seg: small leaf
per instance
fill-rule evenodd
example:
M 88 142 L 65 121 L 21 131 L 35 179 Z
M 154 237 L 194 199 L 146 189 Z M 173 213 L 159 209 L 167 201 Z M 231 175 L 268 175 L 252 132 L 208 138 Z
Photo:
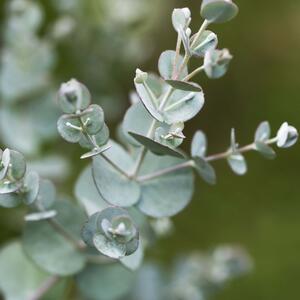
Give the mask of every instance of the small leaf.
M 91 135 L 95 135 L 96 134 L 103 128 L 104 124 L 104 113 L 102 108 L 98 105 L 93 104 L 88 107 L 81 115 L 81 120 L 87 133 Z
M 194 157 L 203 157 L 206 155 L 207 147 L 207 140 L 205 134 L 201 131 L 199 130 L 194 134 L 191 146 L 191 156 Z
M 244 175 L 247 171 L 247 165 L 244 156 L 239 153 L 233 153 L 235 154 L 231 154 L 227 159 L 228 162 L 230 167 L 234 173 L 235 172 L 238 175 Z
M 262 122 L 258 127 L 255 133 L 255 136 L 254 141 L 257 142 L 263 142 L 269 139 L 271 135 L 271 130 L 269 122 L 265 121 L 266 122 Z
M 183 8 L 181 9 L 174 9 L 172 15 L 172 23 L 174 28 L 178 33 L 181 28 L 183 29 L 187 28 L 191 19 L 191 13 L 189 9 L 187 8 Z
M 70 114 L 75 113 L 79 110 L 83 110 L 87 108 L 89 105 L 91 101 L 91 96 L 87 88 L 82 84 L 76 80 L 74 79 L 73 79 L 68 82 L 62 84 L 58 93 L 58 99 L 60 106 L 64 113 Z
M 10 158 L 9 163 L 10 164 L 9 168 L 9 172 L 10 176 L 16 180 L 19 180 L 23 178 L 25 174 L 26 170 L 26 164 L 24 156 L 20 153 L 18 152 L 13 150 L 9 150 L 9 154 Z
M 236 4 L 235 4 L 230 0 L 203 0 L 201 8 L 201 16 L 205 19 L 212 23 L 223 23 L 229 21 L 235 17 L 238 13 L 238 8 Z
M 237 150 L 238 145 L 236 141 L 236 137 L 235 130 L 233 127 L 231 130 L 230 143 L 230 145 L 231 151 L 235 153 Z
M 62 137 L 62 138 L 71 143 L 78 143 L 82 135 L 82 129 L 80 121 L 78 116 L 62 115 L 59 119 L 57 123 L 58 132 Z
M 158 66 L 160 74 L 164 79 L 172 79 L 173 73 L 174 63 L 176 55 L 176 52 L 171 50 L 166 50 L 168 51 L 163 52 L 160 57 L 159 59 Z M 184 67 L 182 72 L 179 78 L 177 79 L 182 79 L 188 75 L 188 71 L 187 67 Z M 176 67 L 176 71 L 178 71 L 183 61 L 183 57 L 179 56 L 178 62 Z
M 39 221 L 54 218 L 57 214 L 58 213 L 54 210 L 49 210 L 51 211 L 45 211 L 33 213 L 29 214 L 25 216 L 25 221 L 30 222 L 35 221 Z
M 95 236 L 94 234 L 93 240 L 94 244 L 98 251 L 107 256 L 115 259 L 119 259 L 126 256 L 126 245 L 124 244 L 117 243 L 116 241 L 112 240 L 108 240 L 104 235 L 100 234 L 96 234 Z
M 269 159 L 274 159 L 276 156 L 276 154 L 274 150 L 268 145 L 262 142 L 258 141 L 255 144 L 255 150 L 256 150 L 266 158 Z
M 282 125 L 278 131 L 277 136 L 277 146 L 280 148 L 287 148 L 291 147 L 297 142 L 298 138 L 299 135 L 297 130 L 295 127 L 291 126 L 286 122 L 282 124 Z
M 185 122 L 191 119 L 197 115 L 203 107 L 204 103 L 204 92 L 189 92 L 177 90 L 171 95 L 168 104 L 164 111 L 164 119 L 167 124 L 172 124 L 181 122 Z
M 202 178 L 204 180 L 208 183 L 213 185 L 216 184 L 216 174 L 214 168 L 207 162 L 206 162 L 204 158 L 198 157 L 194 157 L 195 167 L 198 173 Z
M 205 30 L 200 36 L 196 42 L 194 42 L 194 40 L 195 36 L 192 37 L 192 43 L 194 43 L 193 49 L 191 50 L 193 55 L 200 57 L 204 57 L 205 53 L 208 51 L 216 48 L 218 43 L 218 38 L 216 34 L 211 31 L 207 30 Z
M 141 135 L 131 132 L 129 132 L 130 135 L 149 150 L 154 153 L 158 155 L 167 155 L 182 158 L 184 157 L 181 153 L 169 147 L 165 146 L 162 144 L 158 143 L 151 139 Z
M 101 130 L 95 135 L 94 135 L 91 137 L 94 141 L 100 148 L 108 143 L 110 134 L 109 129 L 106 124 L 104 124 Z M 82 135 L 79 141 L 80 146 L 87 149 L 91 149 L 91 150 L 95 148 L 94 144 L 89 140 L 86 136 Z
M 39 175 L 35 172 L 33 171 L 26 174 L 24 181 L 25 192 L 22 193 L 23 197 L 23 200 L 25 204 L 29 205 L 31 204 L 37 199 L 39 191 Z
M 174 88 L 177 89 L 185 91 L 198 92 L 202 92 L 202 89 L 198 84 L 189 82 L 182 81 L 176 80 L 166 80 L 167 83 Z
M 229 67 L 229 64 L 233 57 L 231 55 L 227 49 L 217 50 L 219 49 L 213 49 L 211 50 L 210 50 L 205 53 L 204 62 L 204 69 L 207 76 L 212 79 L 217 79 L 223 76 L 227 71 Z

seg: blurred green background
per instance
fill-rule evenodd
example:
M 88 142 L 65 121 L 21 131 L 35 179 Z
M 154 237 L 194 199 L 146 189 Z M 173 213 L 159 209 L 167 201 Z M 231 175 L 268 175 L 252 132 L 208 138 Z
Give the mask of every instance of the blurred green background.
M 300 209 L 299 176 L 300 158 L 299 145 L 287 151 L 279 151 L 276 161 L 266 161 L 255 153 L 248 155 L 249 172 L 244 178 L 233 175 L 224 161 L 215 163 L 218 176 L 218 186 L 210 187 L 198 179 L 193 201 L 185 211 L 174 218 L 176 233 L 159 243 L 148 255 L 159 259 L 164 262 L 169 262 L 178 254 L 196 250 L 207 250 L 222 243 L 236 243 L 245 246 L 255 261 L 255 269 L 249 276 L 236 280 L 214 299 L 228 299 L 259 300 L 296 299 L 298 294 L 298 281 L 300 274 Z M 206 104 L 200 115 L 186 126 L 185 134 L 190 137 L 195 130 L 202 129 L 207 133 L 209 141 L 209 153 L 221 152 L 228 147 L 230 129 L 235 126 L 239 143 L 245 144 L 251 141 L 256 127 L 261 121 L 268 120 L 272 125 L 274 134 L 283 121 L 287 121 L 300 130 L 300 79 L 299 75 L 300 57 L 300 0 L 275 1 L 269 0 L 236 1 L 240 8 L 240 14 L 232 22 L 211 27 L 219 35 L 219 47 L 229 48 L 234 56 L 229 72 L 223 79 L 211 81 L 202 74 L 197 77 L 206 94 Z M 134 71 L 137 66 L 144 70 L 155 71 L 159 54 L 164 50 L 175 48 L 176 37 L 169 18 L 174 7 L 190 6 L 193 14 L 193 29 L 200 25 L 199 11 L 200 1 L 166 0 L 162 1 L 104 0 L 88 0 L 81 3 L 85 9 L 72 8 L 72 14 L 78 25 L 74 32 L 58 44 L 56 49 L 57 61 L 52 70 L 53 87 L 57 88 L 60 82 L 75 77 L 84 82 L 99 99 L 107 111 L 111 126 L 116 126 L 129 103 L 127 95 L 133 88 Z M 58 182 L 62 192 L 71 193 L 73 183 L 84 164 L 77 159 L 80 150 L 76 146 L 68 145 L 58 138 L 56 143 L 45 142 L 33 157 L 39 157 L 52 152 L 67 153 L 73 163 L 66 181 Z M 0 244 L 20 234 L 22 225 L 22 210 L 10 210 L 0 209 Z M 61 14 L 69 14 L 70 6 L 58 10 L 56 1 L 38 1 L 45 13 L 45 19 L 38 35 L 45 35 L 49 25 Z M 5 3 L 1 2 L 1 28 L 6 21 Z M 122 10 L 129 5 L 136 16 Z M 124 24 L 119 14 L 121 10 L 123 14 Z M 107 15 L 110 6 L 112 16 Z

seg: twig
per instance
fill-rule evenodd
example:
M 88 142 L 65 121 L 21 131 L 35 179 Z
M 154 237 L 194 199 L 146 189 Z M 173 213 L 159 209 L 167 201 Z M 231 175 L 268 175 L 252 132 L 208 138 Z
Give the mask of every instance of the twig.
M 33 295 L 28 298 L 27 300 L 38 300 L 42 298 L 59 280 L 61 278 L 58 276 L 53 276 L 51 277 L 50 277 L 39 287 L 37 291 L 35 291 Z

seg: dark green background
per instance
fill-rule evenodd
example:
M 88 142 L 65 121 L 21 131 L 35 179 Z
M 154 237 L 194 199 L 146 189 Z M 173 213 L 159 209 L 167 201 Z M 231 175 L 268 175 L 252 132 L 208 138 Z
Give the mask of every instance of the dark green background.
M 300 209 L 299 176 L 300 158 L 298 145 L 293 148 L 278 152 L 278 158 L 274 161 L 267 161 L 254 153 L 247 155 L 249 171 L 246 177 L 234 176 L 224 161 L 215 163 L 218 176 L 218 184 L 214 187 L 208 186 L 199 179 L 196 183 L 195 196 L 190 206 L 174 219 L 177 233 L 161 242 L 148 254 L 164 261 L 170 261 L 175 255 L 196 250 L 207 250 L 222 243 L 237 243 L 246 247 L 255 261 L 255 269 L 251 274 L 230 284 L 216 299 L 229 300 L 270 300 L 295 299 L 299 298 L 298 283 L 300 276 Z M 208 81 L 203 74 L 196 78 L 206 93 L 206 104 L 201 114 L 188 125 L 185 134 L 190 137 L 195 130 L 202 129 L 207 133 L 209 141 L 209 154 L 225 150 L 228 146 L 230 129 L 235 126 L 238 140 L 242 145 L 251 142 L 256 127 L 261 121 L 268 120 L 272 125 L 274 134 L 283 121 L 288 121 L 300 130 L 300 78 L 299 74 L 300 60 L 300 0 L 273 1 L 269 0 L 236 1 L 240 8 L 240 13 L 236 19 L 228 24 L 211 26 L 219 37 L 219 47 L 226 47 L 230 49 L 234 58 L 227 76 L 219 80 Z M 156 71 L 157 58 L 163 50 L 174 48 L 176 38 L 171 25 L 170 16 L 173 7 L 189 6 L 192 10 L 195 30 L 200 23 L 198 16 L 200 1 L 164 0 L 160 5 L 165 7 L 160 22 L 152 35 L 155 50 L 143 65 L 139 65 L 142 69 Z M 17 221 L 19 211 L 9 211 L 0 209 L 0 241 L 3 242 L 18 234 L 22 221 Z M 135 66 L 131 66 L 121 72 L 123 78 L 117 78 L 125 96 L 133 87 L 132 80 Z M 60 63 L 57 73 L 69 75 L 71 70 Z M 99 68 L 99 77 L 103 75 Z M 110 73 L 105 76 L 116 76 Z M 90 82 L 84 82 L 88 87 Z

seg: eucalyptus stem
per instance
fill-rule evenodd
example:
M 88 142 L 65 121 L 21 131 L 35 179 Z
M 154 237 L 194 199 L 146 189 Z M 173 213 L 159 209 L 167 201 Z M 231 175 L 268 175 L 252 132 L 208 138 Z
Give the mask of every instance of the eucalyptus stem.
M 209 156 L 204 159 L 208 162 L 222 159 L 226 159 L 226 158 L 234 153 L 243 153 L 255 150 L 255 143 L 252 143 L 245 146 L 238 148 L 234 151 L 230 149 L 227 151 Z M 275 143 L 276 143 L 277 139 L 276 137 L 263 142 L 269 145 Z
M 203 65 L 199 67 L 186 76 L 186 77 L 182 80 L 187 82 L 196 75 L 204 70 L 204 66 Z
M 174 61 L 173 66 L 173 71 L 172 78 L 175 78 L 177 69 L 177 65 L 179 60 L 180 54 L 181 45 L 182 41 L 179 32 L 178 34 L 176 48 L 176 52 Z
M 197 41 L 201 35 L 207 28 L 210 23 L 208 20 L 204 20 L 204 21 L 201 26 L 199 30 L 196 34 L 194 39 L 193 40 L 192 45 L 191 43 L 191 47 L 192 49 L 195 45 Z
M 28 298 L 28 300 L 37 300 L 42 299 L 43 296 L 59 281 L 60 277 L 58 276 L 51 276 L 39 287 L 37 291 L 35 291 L 33 295 Z
M 151 180 L 164 175 L 177 171 L 191 167 L 193 167 L 194 164 L 192 160 L 189 160 L 189 161 L 166 168 L 153 173 L 138 177 L 137 179 L 139 182 L 143 182 Z
M 184 169 L 195 166 L 193 159 L 190 160 L 170 167 L 145 175 L 139 177 L 136 179 L 140 182 L 143 182 L 158 178 L 159 177 Z M 234 152 L 230 149 L 227 151 L 209 156 L 205 157 L 205 161 L 209 162 L 227 158 L 229 156 L 234 153 L 243 153 L 248 152 L 252 150 L 255 150 L 255 143 L 251 143 L 251 144 L 238 148 Z M 277 139 L 276 137 L 265 141 L 265 143 L 269 145 L 275 143 L 276 143 Z

